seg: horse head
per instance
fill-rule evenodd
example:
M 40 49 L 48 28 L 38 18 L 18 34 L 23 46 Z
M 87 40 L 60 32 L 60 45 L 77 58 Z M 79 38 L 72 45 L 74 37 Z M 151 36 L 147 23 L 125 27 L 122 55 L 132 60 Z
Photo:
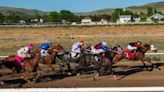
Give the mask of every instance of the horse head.
M 49 48 L 48 52 L 49 54 L 56 53 L 56 54 L 59 53 L 64 53 L 65 51 L 63 47 L 59 44 L 55 45 L 54 45 L 50 48 Z
M 142 47 L 145 48 L 147 49 L 145 50 L 150 50 L 154 52 L 157 52 L 157 48 L 153 45 L 155 44 L 150 43 L 152 44 L 146 44 Z
M 40 57 L 41 55 L 41 53 L 39 49 L 35 49 L 32 53 L 31 51 L 31 56 L 34 57 L 36 56 Z

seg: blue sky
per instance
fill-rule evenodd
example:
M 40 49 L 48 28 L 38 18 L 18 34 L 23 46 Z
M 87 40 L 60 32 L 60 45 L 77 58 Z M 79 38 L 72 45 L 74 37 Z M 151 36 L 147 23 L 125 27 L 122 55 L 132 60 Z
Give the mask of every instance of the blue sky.
M 164 0 L 0 0 L 0 6 L 16 7 L 19 8 L 36 9 L 38 9 L 44 11 L 56 11 L 65 10 L 69 10 L 73 12 L 87 12 L 100 9 L 109 8 L 123 8 L 129 6 L 137 6 L 153 2 L 157 2 L 164 1 Z

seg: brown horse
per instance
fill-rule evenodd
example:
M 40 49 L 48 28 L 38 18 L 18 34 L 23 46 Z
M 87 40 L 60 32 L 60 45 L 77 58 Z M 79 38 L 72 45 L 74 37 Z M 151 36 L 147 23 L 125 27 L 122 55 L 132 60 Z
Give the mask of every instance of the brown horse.
M 41 55 L 41 53 L 39 49 L 37 49 L 34 53 L 32 58 L 29 58 L 25 59 L 24 64 L 24 80 L 28 81 L 29 83 L 29 77 L 32 72 L 37 72 L 37 74 L 35 78 L 32 80 L 35 81 L 40 77 L 41 71 L 40 67 L 39 66 L 39 62 Z
M 55 68 L 51 65 L 56 63 L 55 60 L 58 54 L 64 53 L 64 48 L 59 44 L 58 44 L 51 46 L 48 50 L 48 54 L 50 55 L 45 56 L 43 61 L 42 62 L 42 63 L 47 65 L 51 68 L 52 68 L 53 71 L 54 69 Z
M 13 73 L 20 73 L 21 71 L 22 70 L 23 70 L 24 74 L 23 78 L 25 79 L 23 80 L 29 81 L 29 79 L 30 73 L 34 71 L 35 72 L 36 70 L 37 74 L 36 78 L 32 79 L 35 80 L 37 80 L 39 78 L 40 74 L 40 69 L 38 65 L 39 64 L 39 60 L 41 56 L 40 49 L 39 51 L 38 49 L 34 51 L 31 58 L 26 58 L 24 61 L 24 65 L 23 69 L 21 68 L 23 67 L 18 65 L 16 60 L 14 59 L 15 55 L 12 55 L 8 57 L 3 60 L 2 59 L 0 64 L 1 66 L 3 65 L 8 68 L 11 69 L 12 69 Z
M 144 66 L 144 68 L 145 66 L 147 71 L 149 69 L 146 67 L 145 60 L 145 53 L 149 50 L 156 51 L 156 49 L 154 49 L 154 45 L 150 44 L 146 44 L 143 46 L 138 48 L 134 54 L 135 55 L 134 60 L 139 60 L 140 63 L 141 61 Z M 125 59 L 125 54 L 123 53 L 119 54 L 121 53 L 118 53 L 114 56 L 113 61 L 114 64 L 122 60 L 123 59 Z M 152 69 L 154 67 L 153 63 L 151 61 L 147 61 L 152 65 Z M 153 48 L 152 49 L 152 47 L 153 47 Z

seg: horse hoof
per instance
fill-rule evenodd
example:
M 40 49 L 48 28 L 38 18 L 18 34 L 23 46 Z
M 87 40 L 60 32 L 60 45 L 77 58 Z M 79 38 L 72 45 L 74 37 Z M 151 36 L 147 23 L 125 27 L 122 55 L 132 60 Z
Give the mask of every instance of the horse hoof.
M 77 76 L 80 76 L 80 73 L 77 73 Z
M 24 76 L 21 76 L 21 79 L 24 79 Z
M 73 74 L 70 72 L 69 71 L 67 75 L 69 75 L 69 76 Z
M 114 80 L 119 80 L 115 75 L 113 76 Z
M 96 81 L 97 79 L 97 77 L 93 77 L 93 80 Z
M 2 80 L 0 83 L 2 85 L 4 85 L 4 82 Z
M 27 83 L 31 83 L 31 81 L 29 80 L 27 80 Z

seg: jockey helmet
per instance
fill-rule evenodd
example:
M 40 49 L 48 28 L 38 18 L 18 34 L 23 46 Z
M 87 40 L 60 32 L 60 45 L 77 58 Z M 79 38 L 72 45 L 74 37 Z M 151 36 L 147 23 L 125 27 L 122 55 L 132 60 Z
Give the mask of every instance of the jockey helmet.
M 141 41 L 139 39 L 137 42 L 138 45 L 141 45 Z
M 82 39 L 80 42 L 81 45 L 84 45 L 84 41 Z
M 32 49 L 36 47 L 31 43 L 29 45 L 28 43 L 28 48 Z
M 102 41 L 101 44 L 105 46 L 108 44 L 104 41 Z

